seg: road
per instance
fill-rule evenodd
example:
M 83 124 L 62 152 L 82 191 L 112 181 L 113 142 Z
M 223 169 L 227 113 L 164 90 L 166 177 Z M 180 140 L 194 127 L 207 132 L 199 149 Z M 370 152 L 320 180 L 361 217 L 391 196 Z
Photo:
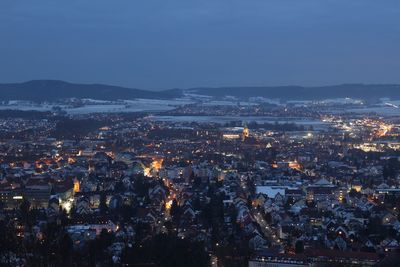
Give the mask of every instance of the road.
M 281 241 L 280 241 L 278 236 L 275 234 L 273 230 L 270 226 L 265 220 L 261 214 L 261 213 L 255 210 L 253 210 L 253 216 L 257 223 L 259 224 L 264 235 L 270 241 L 272 246 L 277 246 L 281 245 Z

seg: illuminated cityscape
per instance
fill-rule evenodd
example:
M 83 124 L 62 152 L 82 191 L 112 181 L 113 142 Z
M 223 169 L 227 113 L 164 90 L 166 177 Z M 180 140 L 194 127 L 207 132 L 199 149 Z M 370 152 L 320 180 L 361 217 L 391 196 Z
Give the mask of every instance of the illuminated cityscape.
M 0 267 L 400 267 L 400 0 L 395 0 L 216 0 L 154 0 L 136 1 L 83 0 L 57 1 L 0 0 Z
M 191 260 L 184 258 L 196 252 L 196 266 L 304 266 L 324 266 L 329 263 L 371 266 L 383 261 L 399 249 L 400 172 L 400 117 L 366 113 L 348 113 L 345 105 L 340 103 L 322 107 L 317 101 L 303 106 L 283 104 L 268 106 L 254 102 L 244 116 L 239 113 L 234 121 L 226 121 L 219 113 L 222 108 L 243 110 L 241 103 L 207 105 L 208 121 L 195 115 L 207 103 L 179 105 L 172 111 L 129 113 L 108 112 L 72 115 L 58 112 L 37 112 L 33 118 L 28 111 L 0 111 L 1 180 L 0 185 L 2 229 L 7 233 L 2 242 L 12 265 L 38 264 L 44 261 L 56 265 L 65 260 L 71 265 L 90 265 L 95 262 L 109 266 L 164 266 L 159 257 L 176 253 L 170 260 L 179 266 Z M 268 121 L 263 121 L 260 112 L 269 114 Z M 159 252 L 159 243 L 168 247 Z

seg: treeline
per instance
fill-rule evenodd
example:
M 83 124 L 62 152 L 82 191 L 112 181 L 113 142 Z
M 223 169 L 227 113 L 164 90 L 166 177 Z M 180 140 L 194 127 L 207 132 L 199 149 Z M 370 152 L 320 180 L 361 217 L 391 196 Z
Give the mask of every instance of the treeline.
M 24 100 L 38 102 L 50 101 L 54 102 L 63 99 L 75 98 L 82 99 L 88 98 L 102 100 L 111 100 L 144 98 L 151 99 L 169 99 L 182 96 L 181 90 L 175 89 L 159 91 L 151 91 L 98 84 L 77 84 L 56 80 L 36 80 L 28 82 L 18 83 L 0 84 L 0 101 L 19 100 Z
M 44 112 L 45 111 L 40 111 L 28 110 L 30 111 L 16 110 L 9 109 L 7 110 L 0 110 L 0 118 L 14 118 L 33 119 L 43 119 L 50 118 L 52 115 L 52 113 L 48 111 Z
M 134 246 L 125 250 L 122 256 L 122 262 L 128 266 L 152 266 L 175 267 L 184 267 L 188 266 L 195 267 L 204 267 L 209 266 L 209 258 L 208 254 L 204 249 L 204 243 L 192 241 L 180 238 L 173 234 L 159 234 L 157 235 L 138 246 Z
M 85 119 L 71 119 L 65 117 L 58 121 L 55 128 L 50 135 L 53 137 L 63 139 L 75 139 L 80 137 L 85 136 L 89 133 L 95 131 L 103 126 L 107 125 L 107 121 L 103 120 Z
M 314 129 L 312 125 L 309 126 L 301 125 L 294 123 L 287 123 L 289 122 L 281 123 L 276 122 L 274 123 L 266 123 L 268 122 L 263 123 L 259 123 L 255 121 L 252 121 L 245 125 L 250 129 L 263 129 L 267 130 L 284 131 L 313 131 Z M 239 122 L 234 121 L 227 123 L 224 125 L 227 127 L 234 127 L 241 126 L 243 122 Z
M 400 99 L 400 94 L 399 85 L 391 84 L 341 84 L 343 85 L 323 86 L 313 87 L 291 86 L 258 87 L 230 87 L 208 88 L 194 88 L 189 91 L 193 93 L 218 97 L 233 96 L 239 99 L 246 99 L 250 97 L 263 97 L 271 99 L 294 100 L 320 100 L 327 99 L 344 98 L 348 97 L 357 99 L 374 100 L 386 97 L 393 99 Z
M 194 137 L 195 136 L 195 131 L 188 129 L 170 129 L 166 128 L 160 129 L 162 128 L 157 128 L 153 130 L 151 130 L 148 134 L 148 138 L 153 139 L 160 139 L 164 138 L 175 139 L 189 139 Z

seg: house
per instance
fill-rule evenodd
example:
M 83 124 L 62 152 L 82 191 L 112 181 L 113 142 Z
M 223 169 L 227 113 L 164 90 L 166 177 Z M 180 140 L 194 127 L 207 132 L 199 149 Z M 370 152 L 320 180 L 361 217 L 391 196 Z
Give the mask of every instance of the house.
M 400 249 L 400 245 L 398 241 L 397 240 L 388 238 L 388 239 L 383 240 L 380 244 L 381 251 L 384 252 L 389 252 L 396 251 Z
M 262 193 L 258 193 L 254 200 L 253 199 L 253 203 L 252 203 L 254 207 L 261 206 L 263 206 L 265 202 L 268 198 L 266 195 Z
M 77 214 L 84 215 L 86 215 L 91 213 L 91 210 L 89 205 L 89 201 L 88 197 L 84 196 L 81 196 L 83 197 L 78 198 L 76 202 L 76 210 Z
M 252 234 L 250 239 L 249 240 L 249 245 L 250 249 L 255 250 L 264 248 L 266 246 L 267 242 L 264 238 L 262 238 L 260 234 L 256 233 Z
M 387 226 L 392 226 L 398 222 L 397 217 L 392 214 L 388 212 L 382 217 L 382 225 Z

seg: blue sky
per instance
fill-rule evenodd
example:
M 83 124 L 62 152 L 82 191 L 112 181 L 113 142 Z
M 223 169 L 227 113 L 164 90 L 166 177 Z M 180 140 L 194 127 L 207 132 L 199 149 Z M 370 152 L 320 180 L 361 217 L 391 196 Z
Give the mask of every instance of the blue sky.
M 204 0 L 117 0 L 70 0 L 66 1 L 52 0 L 1 0 L 0 8 L 0 82 L 19 82 L 34 79 L 59 79 L 74 82 L 112 84 L 147 89 L 185 88 L 203 86 L 321 85 L 344 83 L 400 83 L 400 0 Z

